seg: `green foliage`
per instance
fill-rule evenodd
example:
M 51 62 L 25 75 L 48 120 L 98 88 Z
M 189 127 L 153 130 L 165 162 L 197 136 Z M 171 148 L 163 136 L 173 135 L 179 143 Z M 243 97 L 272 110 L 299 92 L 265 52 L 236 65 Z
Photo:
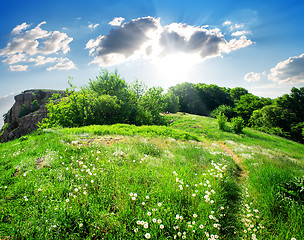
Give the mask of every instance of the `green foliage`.
M 2 128 L 1 131 L 0 136 L 2 136 L 3 135 L 5 130 L 7 129 L 8 125 L 8 123 L 5 123 Z
M 146 91 L 143 85 L 137 81 L 129 86 L 126 84 L 125 80 L 121 79 L 117 72 L 111 73 L 105 70 L 94 81 L 90 80 L 89 85 L 83 88 L 79 91 L 75 91 L 75 88 L 71 85 L 71 90 L 68 89 L 68 94 L 66 97 L 53 101 L 60 96 L 54 95 L 47 106 L 48 112 L 48 119 L 44 119 L 40 126 L 42 128 L 55 126 L 72 127 L 85 126 L 95 124 L 104 124 L 125 123 L 139 125 L 149 125 L 154 124 L 161 125 L 166 123 L 164 117 L 160 115 L 164 108 L 164 99 L 161 88 L 151 88 Z
M 37 111 L 40 107 L 40 105 L 37 100 L 34 100 L 31 104 L 31 110 L 32 112 Z
M 178 97 L 174 94 L 172 90 L 170 90 L 163 96 L 164 102 L 164 109 L 163 107 L 164 112 L 175 113 L 179 111 L 179 101 Z
M 232 101 L 229 93 L 226 88 L 220 87 L 214 84 L 207 85 L 207 84 L 200 83 L 195 86 L 197 90 L 198 95 L 202 103 L 204 103 L 204 104 L 206 108 L 206 112 L 205 112 L 200 115 L 209 115 L 209 113 L 221 105 L 228 105 L 228 106 L 232 105 Z
M 225 105 L 221 105 L 219 106 L 210 113 L 210 116 L 214 118 L 215 118 L 221 113 L 225 114 L 225 117 L 226 115 L 228 119 L 230 119 L 236 116 L 236 114 L 233 108 L 233 107 Z
M 20 118 L 30 113 L 32 111 L 26 106 L 24 105 L 26 104 L 23 104 L 18 116 Z
M 271 104 L 271 100 L 270 99 L 260 98 L 252 94 L 245 94 L 247 95 L 242 95 L 239 100 L 235 103 L 235 112 L 236 112 L 238 116 L 241 116 L 244 120 L 246 125 L 247 124 L 248 124 L 250 118 L 253 112 L 254 111 L 262 108 L 263 106 Z
M 238 100 L 240 100 L 241 96 L 248 94 L 248 90 L 244 88 L 240 87 L 235 87 L 237 88 L 230 89 L 230 91 L 229 92 L 231 97 L 234 101 L 235 103 Z
M 290 137 L 291 125 L 295 116 L 291 113 L 285 109 L 279 106 L 273 105 L 268 105 L 266 106 L 265 106 L 259 110 L 255 110 L 252 115 L 249 122 L 251 126 L 262 131 L 274 134 L 285 137 Z
M 232 129 L 234 133 L 239 134 L 243 132 L 244 124 L 244 120 L 240 117 L 234 117 L 236 118 L 232 118 L 231 121 Z
M 179 111 L 183 112 L 196 114 L 201 115 L 208 113 L 207 112 L 206 105 L 202 102 L 196 89 L 195 84 L 187 82 L 184 83 L 175 85 L 175 86 L 169 88 L 170 92 L 171 91 L 178 97 L 179 101 Z
M 292 180 L 284 183 L 282 183 L 278 186 L 279 190 L 279 196 L 281 200 L 294 201 L 300 204 L 304 204 L 304 179 L 302 178 L 296 177 Z
M 51 101 L 47 106 L 48 110 L 48 119 L 45 119 L 41 126 L 43 128 L 54 126 L 58 125 L 64 127 L 72 127 L 85 126 L 93 124 L 111 124 L 116 123 L 121 116 L 119 102 L 115 96 L 103 95 L 99 96 L 95 94 L 83 91 L 79 92 L 75 92 L 71 93 L 68 97 L 63 98 L 56 102 Z
M 223 131 L 225 131 L 226 127 L 226 125 L 228 118 L 222 113 L 220 113 L 217 117 L 218 128 Z

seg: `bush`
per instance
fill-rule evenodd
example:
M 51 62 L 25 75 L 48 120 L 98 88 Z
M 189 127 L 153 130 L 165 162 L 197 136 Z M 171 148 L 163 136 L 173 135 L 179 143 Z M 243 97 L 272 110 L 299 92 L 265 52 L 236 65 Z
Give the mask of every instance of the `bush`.
M 217 121 L 219 129 L 223 131 L 225 131 L 226 124 L 228 119 L 223 113 L 220 113 L 217 117 Z
M 217 118 L 217 116 L 221 113 L 225 114 L 225 117 L 226 115 L 228 119 L 230 119 L 236 116 L 236 114 L 234 110 L 231 106 L 223 105 L 221 105 L 215 109 L 211 112 L 210 113 L 210 117 Z
M 234 117 L 236 118 L 232 118 L 231 121 L 233 132 L 236 132 L 234 133 L 238 134 L 242 133 L 244 126 L 244 120 L 240 117 Z

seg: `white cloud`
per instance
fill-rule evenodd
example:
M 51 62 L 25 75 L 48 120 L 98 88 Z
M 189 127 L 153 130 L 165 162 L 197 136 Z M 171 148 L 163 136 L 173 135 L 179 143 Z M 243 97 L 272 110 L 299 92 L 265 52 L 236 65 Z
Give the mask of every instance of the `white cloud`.
M 169 25 L 162 26 L 159 19 L 151 17 L 145 17 L 143 18 L 133 19 L 132 21 L 125 23 L 117 29 L 112 29 L 106 36 L 100 36 L 95 39 L 90 39 L 86 45 L 86 49 L 89 49 L 89 54 L 95 57 L 91 63 L 96 63 L 102 66 L 108 66 L 118 64 L 141 57 L 153 59 L 161 58 L 166 56 L 180 53 L 190 55 L 197 59 L 203 60 L 211 57 L 220 56 L 224 53 L 228 53 L 234 50 L 246 47 L 254 43 L 250 40 L 243 36 L 239 39 L 226 40 L 220 29 L 216 28 L 208 30 L 208 26 L 197 27 L 179 23 L 173 23 Z
M 278 63 L 275 67 L 270 70 L 271 74 L 268 75 L 268 79 L 279 83 L 288 83 L 293 84 L 304 83 L 304 53 L 299 56 L 290 57 L 290 58 L 284 61 Z
M 94 29 L 98 27 L 99 25 L 100 24 L 96 24 L 92 25 L 94 24 L 90 24 L 87 26 L 91 29 Z
M 25 62 L 26 60 L 25 54 L 20 53 L 18 54 L 6 56 L 8 57 L 5 60 L 1 61 L 10 65 L 13 64 L 20 62 Z
M 59 57 L 58 62 L 55 66 L 47 68 L 47 71 L 58 70 L 66 70 L 77 69 L 76 65 L 70 60 L 67 58 L 60 58 Z
M 226 20 L 223 24 L 223 26 L 230 25 L 232 24 L 232 22 L 228 20 Z
M 255 42 L 253 42 L 245 36 L 243 36 L 239 39 L 232 39 L 228 42 L 227 43 L 224 47 L 224 51 L 228 53 L 234 50 L 236 50 L 247 47 L 248 46 L 253 44 Z
M 28 69 L 28 65 L 11 65 L 9 68 L 10 71 L 26 71 Z
M 122 17 L 115 17 L 110 23 L 109 21 L 109 25 L 114 26 L 121 26 L 122 22 L 126 19 Z
M 262 75 L 265 75 L 265 73 L 259 73 L 249 72 L 251 73 L 247 73 L 244 77 L 244 81 L 245 80 L 249 82 L 255 82 L 260 80 Z
M 248 31 L 242 30 L 244 31 L 237 31 L 232 33 L 231 36 L 241 36 L 246 34 L 250 34 L 250 32 Z
M 31 58 L 27 61 L 32 62 L 36 63 L 35 64 L 35 66 L 43 65 L 48 63 L 52 63 L 56 61 L 58 59 L 55 57 L 49 57 L 47 58 L 43 56 L 39 56 L 36 58 Z
M 69 43 L 74 39 L 69 37 L 66 33 L 64 33 L 57 31 L 46 31 L 41 28 L 42 25 L 46 24 L 45 20 L 39 24 L 35 27 L 31 29 L 28 29 L 30 25 L 23 23 L 15 27 L 11 32 L 14 33 L 14 37 L 7 43 L 6 47 L 0 50 L 0 56 L 7 58 L 2 61 L 10 65 L 20 62 L 35 62 L 36 66 L 51 62 L 53 62 L 58 58 L 45 58 L 43 55 L 57 54 L 61 52 L 61 53 L 65 54 L 70 51 Z M 10 71 L 22 71 L 27 70 L 28 66 L 22 65 L 16 65 L 14 66 L 10 66 Z M 27 60 L 29 56 L 33 56 L 37 54 L 37 58 L 31 58 Z
M 12 34 L 18 34 L 23 30 L 27 29 L 30 25 L 26 24 L 26 22 L 22 23 L 21 25 L 17 25 L 12 31 Z

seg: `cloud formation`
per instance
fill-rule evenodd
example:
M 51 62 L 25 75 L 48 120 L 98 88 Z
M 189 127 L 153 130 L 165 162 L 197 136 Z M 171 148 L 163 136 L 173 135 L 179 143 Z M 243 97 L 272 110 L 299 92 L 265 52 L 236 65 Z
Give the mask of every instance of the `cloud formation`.
M 7 43 L 6 47 L 0 50 L 0 56 L 7 58 L 1 62 L 6 63 L 10 65 L 9 70 L 14 71 L 24 71 L 28 69 L 28 65 L 11 65 L 16 63 L 25 62 L 29 63 L 34 61 L 36 66 L 41 65 L 47 63 L 54 62 L 54 58 L 46 58 L 48 59 L 45 63 L 45 57 L 42 55 L 46 55 L 62 53 L 65 54 L 70 51 L 69 43 L 74 39 L 69 37 L 66 33 L 64 33 L 57 31 L 46 31 L 41 28 L 42 25 L 46 24 L 46 22 L 42 22 L 32 29 L 26 30 L 31 26 L 26 23 L 22 23 L 21 25 L 17 25 L 12 31 L 11 33 L 14 37 Z M 37 55 L 36 61 L 29 57 Z
M 57 61 L 58 62 L 55 66 L 47 68 L 47 71 L 58 70 L 66 70 L 77 69 L 76 65 L 70 60 L 67 58 L 58 58 Z
M 98 27 L 99 25 L 100 24 L 96 24 L 92 25 L 94 24 L 90 24 L 87 26 L 91 29 L 94 29 Z
M 263 73 L 259 73 L 251 72 L 249 73 L 248 73 L 244 76 L 244 80 L 246 80 L 248 82 L 255 82 L 260 80 L 262 75 L 265 75 L 264 71 Z
M 290 57 L 290 58 L 284 61 L 278 63 L 275 67 L 270 70 L 272 72 L 268 75 L 268 79 L 279 83 L 288 83 L 293 84 L 304 83 L 304 53 L 299 56 Z
M 162 26 L 159 18 L 147 17 L 142 17 L 125 23 L 118 28 L 113 29 L 106 35 L 101 35 L 95 39 L 91 39 L 87 42 L 86 47 L 89 51 L 90 55 L 94 56 L 94 60 L 90 63 L 96 63 L 102 66 L 108 66 L 122 63 L 132 59 L 136 59 L 140 57 L 153 59 L 160 58 L 170 55 L 183 53 L 197 57 L 202 61 L 208 58 L 213 57 L 220 56 L 224 54 L 253 44 L 253 42 L 244 36 L 227 40 L 219 28 L 209 29 L 207 25 L 200 27 L 192 26 L 185 24 L 177 23 L 173 23 L 169 25 Z
M 14 72 L 17 71 L 26 71 L 28 69 L 28 65 L 11 65 L 9 68 L 9 70 Z
M 121 26 L 122 23 L 125 19 L 122 17 L 115 17 L 110 23 L 109 21 L 109 25 L 114 26 Z

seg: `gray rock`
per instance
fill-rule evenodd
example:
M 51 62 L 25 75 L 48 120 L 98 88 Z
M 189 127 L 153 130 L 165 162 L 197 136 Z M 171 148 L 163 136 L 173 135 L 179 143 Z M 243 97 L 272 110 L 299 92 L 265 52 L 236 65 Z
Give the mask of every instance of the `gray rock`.
M 13 140 L 22 136 L 30 133 L 38 129 L 37 123 L 42 121 L 42 119 L 47 117 L 47 113 L 46 104 L 51 96 L 55 93 L 61 94 L 61 96 L 65 96 L 66 92 L 62 90 L 49 90 L 35 89 L 33 90 L 27 90 L 19 94 L 14 97 L 15 102 L 11 109 L 4 115 L 4 125 L 0 132 L 0 142 L 4 142 Z M 36 99 L 39 105 L 39 109 L 33 109 L 33 103 Z M 22 112 L 22 108 L 26 108 L 28 110 Z

